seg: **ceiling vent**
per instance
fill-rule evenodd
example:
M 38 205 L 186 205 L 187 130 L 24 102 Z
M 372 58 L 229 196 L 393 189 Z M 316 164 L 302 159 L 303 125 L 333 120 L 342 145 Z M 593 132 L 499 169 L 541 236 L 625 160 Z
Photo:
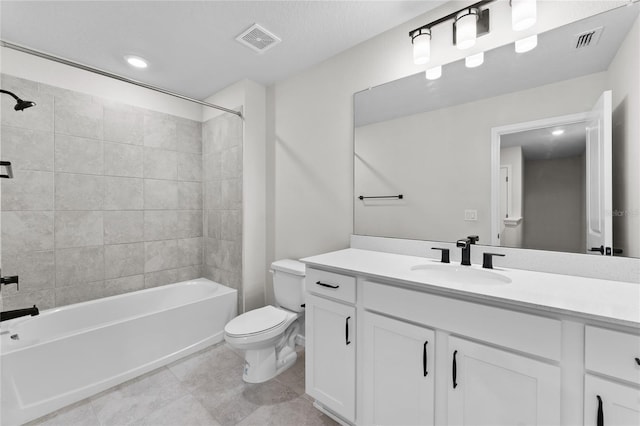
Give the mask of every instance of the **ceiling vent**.
M 599 27 L 594 29 L 577 34 L 574 39 L 574 45 L 575 49 L 580 49 L 596 45 L 600 38 L 603 31 L 603 27 Z
M 258 24 L 254 24 L 249 28 L 238 36 L 236 38 L 237 41 L 257 52 L 264 52 L 281 42 L 281 39 Z

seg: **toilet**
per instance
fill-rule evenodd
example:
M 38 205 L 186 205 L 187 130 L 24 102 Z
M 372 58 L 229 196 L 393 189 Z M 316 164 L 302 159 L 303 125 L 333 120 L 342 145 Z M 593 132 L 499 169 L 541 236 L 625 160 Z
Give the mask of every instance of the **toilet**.
M 273 262 L 271 268 L 276 306 L 267 306 L 249 311 L 238 316 L 227 323 L 224 329 L 224 336 L 227 343 L 234 348 L 244 352 L 245 360 L 243 375 L 243 381 L 250 383 L 260 383 L 269 380 L 292 366 L 296 362 L 295 340 L 301 329 L 301 321 L 304 314 L 304 292 L 305 264 L 294 260 L 286 259 Z

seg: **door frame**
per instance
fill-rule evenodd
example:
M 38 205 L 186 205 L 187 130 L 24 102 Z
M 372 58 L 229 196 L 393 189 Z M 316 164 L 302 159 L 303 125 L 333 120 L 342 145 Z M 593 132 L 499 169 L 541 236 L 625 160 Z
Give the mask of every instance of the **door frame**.
M 517 123 L 508 125 L 493 127 L 491 130 L 491 244 L 496 246 L 500 245 L 500 237 L 499 239 L 500 226 L 500 140 L 503 135 L 525 131 L 557 126 L 583 122 L 587 122 L 589 115 L 588 112 L 551 117 L 538 120 Z

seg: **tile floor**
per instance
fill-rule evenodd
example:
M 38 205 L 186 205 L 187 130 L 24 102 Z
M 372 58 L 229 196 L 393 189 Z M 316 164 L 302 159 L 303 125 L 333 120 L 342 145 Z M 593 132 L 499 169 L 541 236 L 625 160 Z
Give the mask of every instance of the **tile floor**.
M 247 384 L 242 381 L 243 359 L 225 344 L 221 343 L 132 380 L 29 423 L 28 426 L 157 426 L 235 425 L 242 426 L 258 425 L 293 426 L 337 425 L 334 421 L 314 408 L 311 400 L 304 392 L 304 352 L 300 351 L 295 365 L 269 382 L 258 384 Z

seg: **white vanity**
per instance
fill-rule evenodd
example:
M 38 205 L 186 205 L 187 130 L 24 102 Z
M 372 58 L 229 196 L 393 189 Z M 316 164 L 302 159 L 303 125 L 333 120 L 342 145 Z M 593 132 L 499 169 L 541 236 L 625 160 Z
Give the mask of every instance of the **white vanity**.
M 346 424 L 365 425 L 582 425 L 640 425 L 640 284 L 503 268 L 483 269 L 476 265 L 462 267 L 456 262 L 445 264 L 427 258 L 351 248 L 302 259 L 307 265 L 306 288 L 306 392 L 316 400 L 316 406 Z

